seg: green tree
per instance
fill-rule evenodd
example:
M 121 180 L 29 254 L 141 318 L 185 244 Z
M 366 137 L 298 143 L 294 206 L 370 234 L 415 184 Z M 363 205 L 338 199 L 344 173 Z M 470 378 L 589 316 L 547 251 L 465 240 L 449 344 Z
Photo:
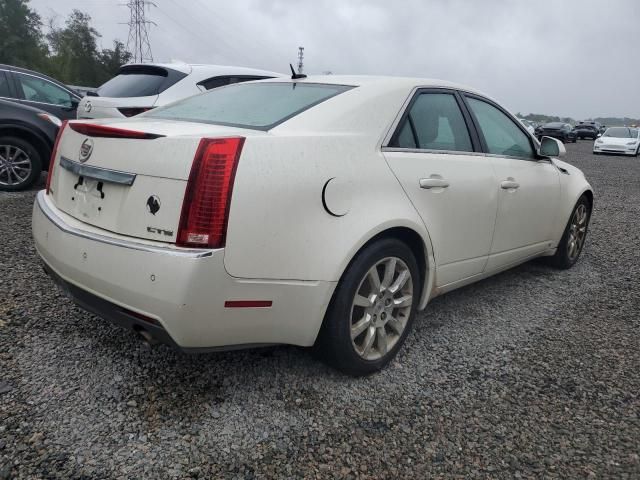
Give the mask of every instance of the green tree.
M 95 86 L 99 84 L 102 76 L 97 41 L 100 35 L 90 24 L 91 16 L 78 10 L 73 10 L 65 23 L 64 29 L 51 25 L 51 30 L 47 35 L 52 53 L 50 59 L 51 73 L 62 82 L 91 86 Z
M 0 0 L 0 63 L 4 63 L 28 68 L 39 69 L 46 68 L 48 50 L 41 29 L 42 24 L 40 16 L 28 7 L 28 0 Z
M 124 44 L 118 40 L 114 40 L 114 49 L 103 49 L 100 54 L 100 61 L 102 68 L 102 75 L 101 84 L 117 74 L 120 66 L 130 61 L 132 56 L 130 52 L 126 51 Z

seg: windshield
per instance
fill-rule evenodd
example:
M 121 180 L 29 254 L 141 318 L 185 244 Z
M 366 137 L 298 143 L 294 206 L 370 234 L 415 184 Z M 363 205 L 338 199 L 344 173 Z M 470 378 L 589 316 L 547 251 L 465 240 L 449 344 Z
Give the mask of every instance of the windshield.
M 625 127 L 614 127 L 612 128 L 608 128 L 605 132 L 603 136 L 607 137 L 622 138 L 638 138 L 638 131 L 639 130 Z
M 354 87 L 342 85 L 285 82 L 258 82 L 236 84 L 212 90 L 148 112 L 144 116 L 148 117 L 232 126 L 256 129 L 267 130 L 332 97 Z
M 596 128 L 594 126 L 590 125 L 579 125 L 575 127 L 578 129 L 584 129 L 595 130 Z

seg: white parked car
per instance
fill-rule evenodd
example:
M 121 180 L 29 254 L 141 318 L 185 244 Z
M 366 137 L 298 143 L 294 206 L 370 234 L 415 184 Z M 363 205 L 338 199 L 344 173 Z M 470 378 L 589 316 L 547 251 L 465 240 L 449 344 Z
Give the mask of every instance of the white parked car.
M 608 127 L 601 136 L 599 135 L 594 142 L 593 151 L 594 154 L 605 153 L 613 153 L 637 156 L 640 154 L 640 129 L 628 127 Z
M 116 76 L 102 85 L 94 92 L 89 92 L 82 100 L 77 109 L 77 118 L 82 119 L 110 117 L 119 118 L 130 117 L 160 106 L 221 86 L 247 81 L 277 77 L 282 77 L 279 73 L 249 68 L 229 66 L 174 63 L 170 64 L 146 64 L 129 64 L 122 66 Z
M 382 368 L 395 355 L 410 331 L 415 314 L 436 296 L 543 255 L 559 268 L 569 268 L 576 262 L 584 245 L 593 201 L 593 191 L 580 170 L 555 158 L 565 153 L 562 143 L 545 137 L 540 144 L 528 134 L 518 120 L 491 99 L 471 89 L 442 81 L 398 78 L 323 76 L 298 80 L 277 79 L 231 85 L 163 107 L 128 120 L 71 121 L 60 133 L 47 188 L 36 196 L 33 218 L 34 243 L 49 273 L 87 310 L 152 338 L 192 351 L 272 344 L 313 345 L 331 365 L 351 374 L 364 374 Z

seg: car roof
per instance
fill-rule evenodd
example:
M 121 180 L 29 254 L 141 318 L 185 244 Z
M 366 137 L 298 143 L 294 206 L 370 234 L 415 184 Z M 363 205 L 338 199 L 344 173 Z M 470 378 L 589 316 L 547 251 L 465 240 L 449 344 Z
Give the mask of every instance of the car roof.
M 378 88 L 382 90 L 422 88 L 444 88 L 460 90 L 470 93 L 476 94 L 493 100 L 490 96 L 468 86 L 444 80 L 430 78 L 412 77 L 386 76 L 352 75 L 310 75 L 302 79 L 295 80 L 296 82 L 307 83 L 320 83 L 364 87 Z M 291 77 L 281 77 L 263 81 L 274 82 L 292 82 Z
M 0 64 L 0 70 L 8 70 L 23 73 L 34 75 L 44 78 L 72 93 L 77 97 L 80 98 L 80 96 L 70 88 L 60 81 L 54 78 L 40 72 L 33 70 L 27 69 L 22 67 L 14 66 L 6 64 Z
M 245 67 L 207 64 L 191 64 L 177 62 L 173 63 L 131 63 L 123 65 L 122 67 L 137 66 L 153 66 L 175 70 L 186 74 L 190 74 L 196 72 L 212 76 L 221 75 L 250 75 L 274 77 L 284 76 L 283 74 L 275 72 Z

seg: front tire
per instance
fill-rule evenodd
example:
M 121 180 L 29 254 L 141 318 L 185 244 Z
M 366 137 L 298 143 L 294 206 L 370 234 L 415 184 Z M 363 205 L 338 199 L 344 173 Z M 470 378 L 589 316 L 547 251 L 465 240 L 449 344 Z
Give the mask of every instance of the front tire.
M 23 190 L 31 186 L 39 177 L 42 170 L 42 161 L 38 152 L 31 144 L 19 138 L 15 137 L 6 136 L 0 138 L 0 191 L 16 191 Z
M 314 348 L 316 353 L 329 365 L 349 375 L 358 376 L 369 374 L 382 369 L 395 357 L 411 329 L 419 301 L 422 284 L 416 259 L 410 248 L 401 241 L 394 239 L 383 239 L 373 243 L 360 252 L 350 264 L 336 288 Z
M 581 253 L 585 243 L 591 214 L 591 205 L 587 197 L 584 194 L 578 201 L 572 212 L 562 238 L 553 257 L 549 257 L 549 263 L 553 266 L 560 269 L 567 269 L 572 267 L 577 261 Z

